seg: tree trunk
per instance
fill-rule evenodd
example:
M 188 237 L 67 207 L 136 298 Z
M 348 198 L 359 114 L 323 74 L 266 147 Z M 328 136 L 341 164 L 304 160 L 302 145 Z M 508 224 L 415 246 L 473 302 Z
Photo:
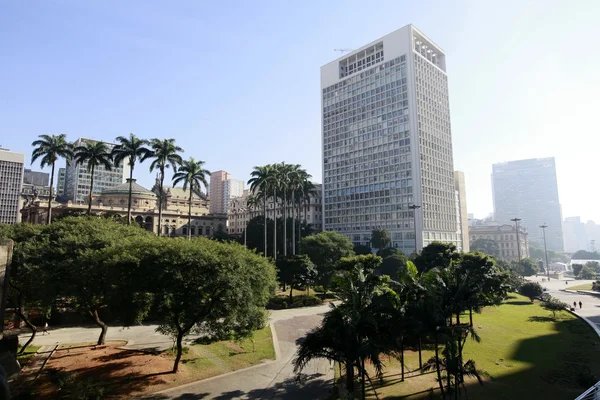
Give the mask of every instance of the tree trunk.
M 161 176 L 159 188 L 159 193 L 158 198 L 159 202 L 158 206 L 159 208 L 158 223 L 158 236 L 162 236 L 162 229 L 161 231 L 162 224 L 162 209 L 163 199 L 164 177 L 164 167 L 163 165 L 160 169 Z
M 190 192 L 189 199 L 188 218 L 188 240 L 191 240 L 191 225 L 192 213 L 191 209 L 192 205 L 192 196 L 193 190 L 192 192 L 192 187 L 191 184 L 189 188 Z
M 273 253 L 273 257 L 276 261 L 277 257 L 277 218 L 276 214 L 277 208 L 277 204 L 276 189 L 274 189 L 273 196 L 273 201 L 274 221 L 274 236 L 273 240 L 274 246 Z
M 419 369 L 422 369 L 422 338 L 420 333 L 418 336 L 418 346 L 419 364 Z
M 459 325 L 460 325 L 460 312 L 457 312 L 456 317 L 456 324 Z
M 55 166 L 55 160 L 52 164 L 50 179 L 50 190 L 48 204 L 47 217 L 46 222 L 48 225 L 51 223 L 52 217 L 52 209 L 53 189 L 54 180 Z
M 290 296 L 289 294 L 290 305 L 290 307 L 293 301 L 293 286 L 291 282 L 290 285 Z
M 405 372 L 404 353 L 404 349 L 403 338 L 402 336 L 400 340 L 401 362 L 401 381 L 403 382 L 405 379 Z
M 101 329 L 101 333 L 98 339 L 97 344 L 98 345 L 104 345 L 108 326 L 102 321 L 99 318 L 97 309 L 93 309 L 95 310 L 88 310 L 89 313 L 92 318 L 96 324 L 97 325 L 102 328 Z
M 470 327 L 473 327 L 473 322 L 472 309 L 469 309 L 469 313 Z
M 267 208 L 266 201 L 267 203 L 266 197 L 266 193 L 264 193 L 263 203 L 264 217 L 264 255 L 265 259 L 268 255 L 267 254 L 267 240 L 268 242 L 267 235 Z
M 32 336 L 30 338 L 23 346 L 19 352 L 19 354 L 23 354 L 28 346 L 32 343 L 36 336 L 37 330 L 37 329 L 28 319 L 22 312 L 20 307 L 19 307 L 15 309 L 15 312 L 18 316 L 27 326 L 32 332 Z
M 365 400 L 366 400 L 365 380 L 365 364 L 364 357 L 362 358 L 361 367 L 362 385 L 362 399 Z
M 346 360 L 346 387 L 348 391 L 349 394 L 354 395 L 354 364 L 351 360 Z
M 297 209 L 298 213 L 297 215 L 298 227 L 298 254 L 301 254 L 301 242 L 302 238 L 301 231 L 302 224 L 301 215 L 301 201 L 299 201 Z
M 134 161 L 130 159 L 130 176 L 129 181 L 128 202 L 128 210 L 127 217 L 128 215 L 127 225 L 130 226 L 131 224 L 131 216 L 132 196 L 132 187 L 133 179 Z
M 176 346 L 177 352 L 172 372 L 177 374 L 179 365 L 182 355 L 183 348 L 182 343 L 184 332 L 178 328 L 178 332 L 176 340 Z
M 92 165 L 90 183 L 90 189 L 88 203 L 88 210 L 87 214 L 90 215 L 91 215 L 92 202 L 93 194 L 94 173 L 95 169 L 95 165 Z
M 287 203 L 286 192 L 285 187 L 283 191 L 282 205 L 283 211 L 282 216 L 283 214 L 283 252 L 285 258 L 287 255 L 287 249 L 288 245 L 287 238 Z
M 440 367 L 439 354 L 439 346 L 438 339 L 437 328 L 436 326 L 434 334 L 435 350 L 436 368 L 438 380 L 439 385 L 441 393 L 443 399 L 445 399 L 445 395 L 444 390 L 443 383 L 441 375 Z
M 291 219 L 292 229 L 292 255 L 296 255 L 296 238 L 295 231 L 296 233 L 295 224 L 295 190 L 292 190 L 292 197 L 291 195 L 292 201 L 291 213 L 292 221 Z

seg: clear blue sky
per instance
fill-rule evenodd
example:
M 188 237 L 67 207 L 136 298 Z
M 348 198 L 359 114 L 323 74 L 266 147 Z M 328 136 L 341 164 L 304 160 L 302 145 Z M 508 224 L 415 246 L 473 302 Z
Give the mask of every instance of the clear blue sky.
M 152 1 L 64 0 L 20 1 L 0 0 L 0 145 L 15 151 L 31 152 L 30 143 L 41 133 L 65 133 L 73 140 L 80 136 L 109 141 L 130 132 L 145 138 L 172 137 L 186 150 L 185 155 L 205 160 L 208 170 L 223 169 L 246 181 L 253 166 L 282 161 L 301 164 L 321 182 L 319 67 L 339 56 L 334 48 L 356 48 L 411 22 L 447 51 L 455 167 L 466 173 L 469 211 L 481 217 L 492 211 L 490 170 L 493 162 L 536 157 L 556 156 L 563 216 L 577 215 L 600 222 L 598 179 L 600 144 L 597 116 L 600 111 L 600 53 L 597 47 L 600 36 L 600 2 L 595 0 L 561 1 L 336 1 Z M 153 179 L 143 166 L 136 176 L 142 185 L 151 186 Z

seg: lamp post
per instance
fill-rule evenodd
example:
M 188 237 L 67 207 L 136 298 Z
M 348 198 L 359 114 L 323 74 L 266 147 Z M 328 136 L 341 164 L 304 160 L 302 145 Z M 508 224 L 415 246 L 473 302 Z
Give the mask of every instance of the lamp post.
M 414 235 L 414 242 L 415 246 L 414 251 L 416 254 L 417 250 L 417 236 L 416 230 L 416 210 L 420 208 L 422 206 L 413 204 L 408 207 L 409 209 L 413 210 L 413 215 Z
M 511 219 L 511 221 L 515 222 L 516 231 L 517 245 L 518 255 L 519 263 L 521 260 L 520 241 L 519 236 L 519 224 L 518 224 L 520 220 L 522 219 L 514 217 L 516 218 Z
M 545 228 L 547 228 L 548 227 L 546 223 L 542 224 L 544 225 L 539 226 L 543 231 L 544 247 L 546 266 L 547 276 L 549 280 L 549 269 L 548 256 L 547 249 L 545 232 Z

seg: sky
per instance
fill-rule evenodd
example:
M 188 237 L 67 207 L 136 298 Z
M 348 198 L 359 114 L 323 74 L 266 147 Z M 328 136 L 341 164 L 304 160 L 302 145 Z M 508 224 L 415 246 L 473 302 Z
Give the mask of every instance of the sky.
M 131 132 L 142 138 L 174 138 L 185 151 L 184 156 L 204 160 L 209 171 L 226 170 L 238 179 L 248 180 L 253 166 L 282 161 L 301 165 L 321 183 L 320 67 L 340 56 L 336 48 L 357 48 L 411 22 L 445 50 L 449 83 L 455 169 L 465 172 L 468 212 L 480 218 L 493 211 L 490 165 L 496 162 L 543 157 L 556 157 L 559 192 L 564 217 L 575 216 L 600 222 L 599 179 L 600 133 L 597 117 L 600 112 L 600 51 L 600 2 L 595 0 L 559 1 L 501 1 L 473 0 L 435 1 L 273 0 L 213 2 L 206 1 L 88 0 L 0 1 L 0 146 L 27 154 L 27 164 L 36 135 L 66 133 L 71 140 L 84 137 L 107 141 Z M 155 178 L 142 165 L 135 176 L 140 184 L 151 188 Z

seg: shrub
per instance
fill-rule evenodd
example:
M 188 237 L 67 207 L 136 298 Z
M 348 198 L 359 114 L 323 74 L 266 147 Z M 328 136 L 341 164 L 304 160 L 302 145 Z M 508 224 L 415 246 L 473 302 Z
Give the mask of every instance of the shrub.
M 520 286 L 519 292 L 523 295 L 527 297 L 533 302 L 534 299 L 538 297 L 543 293 L 543 289 L 539 283 L 535 282 L 527 282 Z
M 275 296 L 271 298 L 266 306 L 267 309 L 271 309 L 275 310 L 293 308 L 306 307 L 320 305 L 324 302 L 320 299 L 311 295 L 302 295 L 293 297 L 293 300 L 291 304 L 289 302 L 289 298 L 286 296 Z
M 595 291 L 599 291 L 600 293 L 600 281 L 596 281 L 592 283 L 592 290 Z

